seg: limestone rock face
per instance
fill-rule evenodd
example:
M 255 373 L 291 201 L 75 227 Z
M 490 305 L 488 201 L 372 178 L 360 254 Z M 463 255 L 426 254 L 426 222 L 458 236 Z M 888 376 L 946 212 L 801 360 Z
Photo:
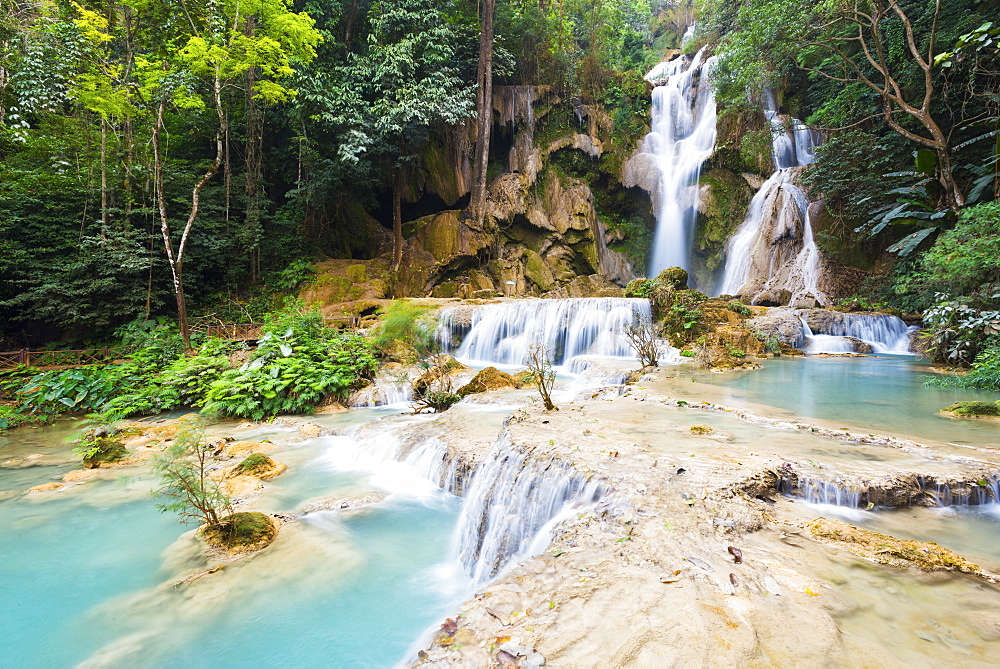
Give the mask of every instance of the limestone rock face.
M 790 346 L 796 346 L 800 343 L 802 328 L 798 315 L 790 309 L 784 308 L 769 309 L 765 314 L 758 315 L 746 321 L 746 327 L 754 331 L 760 332 L 767 337 L 775 337 L 783 344 Z
M 540 138 L 535 135 L 535 125 L 558 101 L 551 90 L 542 86 L 495 86 L 492 110 L 514 135 L 507 171 L 489 183 L 483 222 L 469 218 L 459 209 L 444 211 L 404 223 L 403 259 L 397 272 L 392 270 L 391 247 L 373 260 L 332 260 L 319 264 L 316 280 L 300 294 L 305 301 L 321 303 L 325 315 L 369 315 L 388 299 L 405 297 L 472 298 L 539 296 L 551 293 L 585 297 L 615 294 L 614 286 L 622 287 L 635 276 L 625 256 L 608 248 L 608 240 L 622 241 L 620 229 L 611 235 L 598 216 L 589 182 L 545 167 L 545 158 L 555 152 L 577 151 L 593 159 L 603 156 L 614 123 L 598 106 L 578 105 L 573 108 L 579 119 L 586 120 L 585 127 L 559 128 L 562 134 Z M 403 199 L 415 203 L 426 193 L 436 194 L 451 207 L 470 190 L 468 156 L 472 125 L 436 138 L 422 154 L 420 164 L 407 174 Z

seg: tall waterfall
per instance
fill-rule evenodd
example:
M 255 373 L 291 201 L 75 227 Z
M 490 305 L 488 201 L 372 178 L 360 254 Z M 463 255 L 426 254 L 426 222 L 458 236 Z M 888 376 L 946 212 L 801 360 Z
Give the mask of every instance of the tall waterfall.
M 772 153 L 775 171 L 753 197 L 746 218 L 727 243 L 725 269 L 718 293 L 749 297 L 752 304 L 767 303 L 812 306 L 828 304 L 829 300 L 818 285 L 821 270 L 820 253 L 814 239 L 809 212 L 809 201 L 805 194 L 793 181 L 802 167 L 814 161 L 818 135 L 797 119 L 792 118 L 786 128 L 782 122 L 774 96 L 768 91 L 764 97 L 765 117 L 772 126 Z
M 541 552 L 551 539 L 551 529 L 564 518 L 567 511 L 598 502 L 610 489 L 608 485 L 599 481 L 589 481 L 560 461 L 537 461 L 512 445 L 505 431 L 475 471 L 472 484 L 467 493 L 456 533 L 459 561 L 475 584 L 481 585 L 493 577 L 509 562 Z
M 703 48 L 691 59 L 683 57 L 658 64 L 644 77 L 655 84 L 652 95 L 652 129 L 643 140 L 637 152 L 626 164 L 622 182 L 627 186 L 640 186 L 651 193 L 657 222 L 649 270 L 650 277 L 667 267 L 678 266 L 689 270 L 694 227 L 696 222 L 701 165 L 713 154 L 716 141 L 716 107 L 714 90 L 709 81 L 717 57 L 705 58 Z
M 549 350 L 554 365 L 563 366 L 579 355 L 594 355 L 620 357 L 633 357 L 633 352 L 622 332 L 638 315 L 651 316 L 649 300 L 628 298 L 578 298 L 554 300 L 545 299 L 512 301 L 473 307 L 461 306 L 442 309 L 438 335 L 443 347 L 464 362 L 517 366 L 524 362 L 531 346 L 539 342 Z

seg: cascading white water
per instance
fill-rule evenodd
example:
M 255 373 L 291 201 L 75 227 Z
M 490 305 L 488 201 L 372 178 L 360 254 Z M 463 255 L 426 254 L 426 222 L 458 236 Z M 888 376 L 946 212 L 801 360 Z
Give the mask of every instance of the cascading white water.
M 668 267 L 677 266 L 690 270 L 690 257 L 694 228 L 696 221 L 701 166 L 714 152 L 716 137 L 716 107 L 714 90 L 709 80 L 717 57 L 705 58 L 703 48 L 691 59 L 681 57 L 657 65 L 644 77 L 656 85 L 652 94 L 651 131 L 643 140 L 636 154 L 625 164 L 622 182 L 627 186 L 639 186 L 650 192 L 657 222 L 649 270 L 650 277 Z
M 388 406 L 412 401 L 412 386 L 409 380 L 401 380 L 381 377 L 376 379 L 374 383 L 351 396 L 350 406 L 358 408 L 368 408 L 380 406 Z
M 854 347 L 847 337 L 860 340 L 869 345 L 874 353 L 895 354 L 910 354 L 910 337 L 917 327 L 908 325 L 898 317 L 887 314 L 834 314 L 831 318 L 825 319 L 821 332 L 816 332 L 803 318 L 802 323 L 803 350 L 810 353 L 840 353 L 853 351 Z
M 634 354 L 622 331 L 640 315 L 651 317 L 649 300 L 634 298 L 577 298 L 554 300 L 543 299 L 521 300 L 472 307 L 449 307 L 441 310 L 438 335 L 443 347 L 461 361 L 472 364 L 517 366 L 524 362 L 531 346 L 538 343 L 546 347 L 555 366 L 564 366 L 577 356 L 590 355 L 632 358 Z
M 416 417 L 409 420 L 378 421 L 366 424 L 346 435 L 323 437 L 330 443 L 325 459 L 332 468 L 371 471 L 373 484 L 387 491 L 428 499 L 440 494 L 439 490 L 463 496 L 462 512 L 452 539 L 454 557 L 474 585 L 483 585 L 509 563 L 539 553 L 551 540 L 552 530 L 571 513 L 598 502 L 612 490 L 604 482 L 588 479 L 560 461 L 535 459 L 513 444 L 505 430 L 473 471 L 462 458 L 449 453 L 448 445 L 436 435 L 414 435 L 413 426 L 427 421 L 430 417 Z
M 798 478 L 798 486 L 801 499 L 812 503 L 827 504 L 852 508 L 859 508 L 861 501 L 862 492 L 858 489 L 835 482 L 815 479 Z
M 820 253 L 814 238 L 810 218 L 808 197 L 793 182 L 797 169 L 814 161 L 818 134 L 797 119 L 790 119 L 790 128 L 783 127 L 773 95 L 767 91 L 764 100 L 764 113 L 773 130 L 772 151 L 775 171 L 753 197 L 744 221 L 727 243 L 725 267 L 717 294 L 743 295 L 750 298 L 751 303 L 787 301 L 791 305 L 813 306 L 830 303 L 818 285 L 821 269 Z
M 458 556 L 463 568 L 477 586 L 495 577 L 506 564 L 540 552 L 551 540 L 551 532 L 569 511 L 576 512 L 601 500 L 611 489 L 601 481 L 588 480 L 559 461 L 539 461 L 529 457 L 524 451 L 513 446 L 505 431 L 494 444 L 490 452 L 475 471 L 472 484 L 467 493 L 456 534 Z

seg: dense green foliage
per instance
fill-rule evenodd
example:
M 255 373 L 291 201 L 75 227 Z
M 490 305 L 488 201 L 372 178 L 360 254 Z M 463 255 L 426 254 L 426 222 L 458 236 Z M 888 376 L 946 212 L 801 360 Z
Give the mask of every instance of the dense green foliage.
M 373 257 L 393 216 L 385 195 L 402 185 L 408 203 L 424 198 L 421 170 L 441 168 L 421 147 L 471 116 L 478 55 L 479 3 L 472 0 L 355 0 L 351 2 L 187 2 L 181 10 L 165 0 L 66 3 L 47 0 L 31 4 L 11 3 L 0 22 L 0 340 L 35 345 L 60 335 L 86 338 L 134 319 L 174 313 L 171 263 L 195 312 L 214 312 L 232 322 L 257 318 L 270 307 L 253 288 L 266 281 L 272 289 L 295 291 L 302 277 L 303 256 Z M 495 11 L 494 76 L 497 84 L 548 85 L 568 102 L 603 103 L 629 136 L 642 132 L 643 121 L 635 106 L 649 103 L 639 75 L 652 58 L 649 0 L 500 0 Z M 239 301 L 252 305 L 246 315 L 227 307 Z M 620 224 L 608 206 L 609 227 Z
M 206 412 L 259 419 L 286 413 L 308 413 L 323 401 L 344 400 L 351 389 L 357 387 L 361 379 L 372 378 L 377 364 L 368 342 L 359 335 L 339 333 L 324 327 L 321 313 L 296 306 L 278 314 L 266 324 L 265 333 L 246 362 L 238 368 L 225 371 L 209 385 L 203 399 Z
M 307 413 L 323 402 L 345 400 L 348 393 L 372 377 L 377 364 L 371 343 L 360 335 L 343 333 L 327 328 L 320 313 L 295 304 L 268 317 L 263 335 L 254 350 L 246 350 L 244 345 L 216 339 L 207 340 L 192 355 L 185 352 L 175 327 L 146 322 L 131 324 L 119 331 L 137 349 L 123 363 L 34 373 L 29 370 L 12 370 L 0 376 L 2 396 L 18 403 L 0 414 L 0 429 L 28 422 L 49 421 L 66 412 L 95 413 L 102 423 L 138 415 L 150 415 L 182 407 L 205 408 L 207 412 L 259 419 L 285 413 Z

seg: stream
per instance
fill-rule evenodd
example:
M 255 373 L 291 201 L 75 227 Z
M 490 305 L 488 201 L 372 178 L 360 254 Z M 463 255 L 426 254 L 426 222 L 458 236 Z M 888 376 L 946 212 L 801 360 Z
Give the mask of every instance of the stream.
M 297 515 L 268 550 L 189 586 L 175 583 L 205 566 L 192 530 L 158 511 L 149 495 L 156 485 L 147 464 L 105 470 L 96 478 L 58 492 L 22 494 L 27 488 L 53 481 L 75 467 L 66 440 L 75 428 L 71 419 L 43 428 L 23 428 L 0 436 L 0 578 L 3 584 L 0 652 L 5 666 L 291 666 L 387 667 L 409 659 L 444 618 L 456 615 L 462 602 L 514 564 L 544 550 L 559 522 L 602 500 L 611 490 L 557 465 L 526 461 L 513 445 L 497 437 L 509 416 L 532 395 L 525 390 L 473 397 L 440 416 L 401 416 L 405 403 L 266 424 L 220 423 L 209 427 L 209 435 L 272 441 L 279 447 L 272 455 L 290 468 L 252 502 L 255 509 Z M 622 351 L 606 338 L 605 319 L 568 318 L 577 330 L 552 335 L 562 343 L 560 403 L 584 408 L 616 401 L 615 419 L 630 424 L 629 437 L 655 451 L 662 444 L 690 450 L 690 471 L 702 460 L 734 460 L 735 448 L 813 463 L 832 477 L 848 472 L 870 475 L 883 467 L 926 470 L 946 477 L 962 468 L 962 452 L 998 446 L 999 423 L 948 419 L 935 412 L 956 399 L 992 398 L 990 393 L 922 386 L 926 365 L 909 357 L 787 358 L 766 360 L 758 370 L 716 375 L 672 363 L 632 387 L 647 393 L 749 408 L 762 415 L 906 436 L 940 446 L 946 457 L 931 461 L 919 454 L 749 423 L 719 411 L 677 408 L 627 395 L 609 400 L 591 394 L 571 370 L 587 368 L 587 353 L 599 353 L 622 367 Z M 978 561 L 985 568 L 1000 572 L 1000 514 L 995 503 L 973 508 L 854 509 L 783 498 L 777 503 L 804 518 L 827 515 L 904 538 L 936 541 Z M 913 617 L 935 601 L 935 587 L 953 593 L 947 610 L 959 617 L 966 606 L 996 606 L 996 596 L 957 583 L 912 585 L 889 568 L 873 567 L 849 577 L 852 596 L 878 610 L 873 591 L 890 586 L 899 590 Z M 465 350 L 478 364 L 490 363 L 491 350 L 501 351 L 498 362 L 516 366 L 523 339 L 515 327 L 515 346 L 484 330 Z M 308 510 L 309 503 L 328 498 L 358 498 L 377 493 L 382 500 L 355 509 Z M 453 453 L 456 443 L 481 445 L 478 469 L 463 474 Z M 691 427 L 707 424 L 725 439 L 691 441 Z M 305 439 L 296 427 L 303 422 L 317 423 L 331 434 Z M 863 635 L 868 614 L 844 622 L 846 632 Z M 831 573 L 846 566 L 828 557 L 808 557 Z M 965 632 L 927 631 L 942 643 Z M 487 318 L 475 316 L 460 327 L 490 326 Z M 607 303 L 631 313 L 632 301 Z M 896 657 L 913 657 L 902 645 Z

